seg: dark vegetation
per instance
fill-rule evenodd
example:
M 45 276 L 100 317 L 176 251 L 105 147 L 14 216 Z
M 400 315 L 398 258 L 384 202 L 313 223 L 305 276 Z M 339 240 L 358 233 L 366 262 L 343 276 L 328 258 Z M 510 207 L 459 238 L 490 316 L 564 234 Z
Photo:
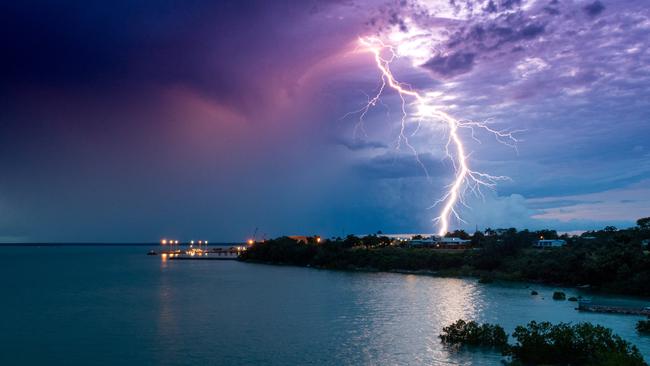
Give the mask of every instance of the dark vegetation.
M 650 334 L 650 320 L 641 320 L 637 322 L 636 326 L 636 330 L 640 333 L 646 334 Z
M 480 325 L 474 321 L 467 322 L 461 319 L 454 323 L 443 328 L 443 333 L 438 336 L 442 342 L 450 345 L 473 346 L 495 348 L 502 350 L 506 350 L 508 346 L 508 336 L 503 328 L 499 326 L 486 323 Z
M 588 323 L 571 324 L 561 323 L 556 325 L 546 322 L 538 323 L 534 321 L 524 326 L 517 326 L 512 336 L 516 342 L 512 345 L 507 344 L 508 337 L 504 330 L 499 325 L 484 324 L 480 325 L 472 321 L 468 322 L 460 320 L 455 323 L 444 328 L 440 337 L 442 342 L 454 346 L 486 346 L 500 349 L 504 355 L 509 355 L 512 359 L 511 365 L 568 365 L 579 366 L 583 365 L 596 366 L 638 366 L 647 365 L 636 347 L 613 333 L 610 329 L 601 326 Z
M 564 247 L 540 249 L 532 248 L 533 243 L 541 237 L 548 239 L 558 238 L 558 234 L 552 230 L 535 231 L 508 229 L 478 231 L 471 235 L 462 231 L 450 232 L 448 236 L 471 239 L 471 247 L 467 250 L 443 250 L 431 248 L 411 248 L 404 242 L 396 242 L 380 234 L 361 237 L 350 235 L 345 238 L 335 238 L 318 243 L 315 239 L 306 244 L 284 237 L 256 243 L 242 256 L 242 260 L 269 263 L 305 266 L 333 269 L 415 272 L 419 271 L 446 276 L 476 276 L 486 283 L 494 280 L 521 280 L 571 286 L 583 286 L 609 292 L 646 296 L 650 296 L 650 258 L 642 241 L 650 238 L 650 217 L 637 220 L 637 227 L 620 230 L 610 226 L 598 231 L 587 232 L 578 237 L 559 236 L 568 243 Z

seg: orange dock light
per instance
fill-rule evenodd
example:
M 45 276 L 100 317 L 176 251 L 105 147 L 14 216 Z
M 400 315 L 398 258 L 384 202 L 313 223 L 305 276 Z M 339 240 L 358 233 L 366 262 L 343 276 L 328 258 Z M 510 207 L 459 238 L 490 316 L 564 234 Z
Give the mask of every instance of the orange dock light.
M 254 240 L 252 239 L 248 239 L 247 243 L 249 244 L 247 245 L 252 245 L 254 244 Z
M 162 239 L 161 241 L 161 245 L 166 245 L 167 244 L 167 240 L 166 239 Z

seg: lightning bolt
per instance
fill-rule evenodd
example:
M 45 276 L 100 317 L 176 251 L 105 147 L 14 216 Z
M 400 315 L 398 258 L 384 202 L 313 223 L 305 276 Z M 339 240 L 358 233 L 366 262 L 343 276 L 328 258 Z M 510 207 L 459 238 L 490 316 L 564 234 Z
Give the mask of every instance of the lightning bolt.
M 514 134 L 519 131 L 502 131 L 493 129 L 485 122 L 480 122 L 458 119 L 447 113 L 435 107 L 431 98 L 424 95 L 404 83 L 397 81 L 392 72 L 389 65 L 398 57 L 393 47 L 374 37 L 359 38 L 360 45 L 373 54 L 376 65 L 381 74 L 382 85 L 375 96 L 368 98 L 368 103 L 358 111 L 360 115 L 358 127 L 362 128 L 363 120 L 371 107 L 376 106 L 387 86 L 397 92 L 401 101 L 401 111 L 400 130 L 396 145 L 398 149 L 403 145 L 413 152 L 417 161 L 429 177 L 426 168 L 419 158 L 416 150 L 410 143 L 405 131 L 408 114 L 406 99 L 412 99 L 417 111 L 418 122 L 444 123 L 448 131 L 448 138 L 445 147 L 446 156 L 452 161 L 455 173 L 454 181 L 446 186 L 446 192 L 430 208 L 442 205 L 439 215 L 432 220 L 438 225 L 438 235 L 443 236 L 448 232 L 451 216 L 461 222 L 465 222 L 458 213 L 458 205 L 468 206 L 465 199 L 468 192 L 483 197 L 480 187 L 494 188 L 498 181 L 509 180 L 507 176 L 496 176 L 472 170 L 469 166 L 469 157 L 458 129 L 468 129 L 473 139 L 480 142 L 475 136 L 475 129 L 481 129 L 493 135 L 497 141 L 508 146 L 515 148 L 518 141 Z

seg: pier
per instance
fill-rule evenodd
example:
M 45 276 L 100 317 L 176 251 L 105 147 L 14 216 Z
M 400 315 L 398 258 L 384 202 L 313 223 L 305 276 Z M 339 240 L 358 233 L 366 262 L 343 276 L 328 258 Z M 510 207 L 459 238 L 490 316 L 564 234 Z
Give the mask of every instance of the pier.
M 152 250 L 147 255 L 155 255 L 160 254 L 162 261 L 171 260 L 235 260 L 239 258 L 239 255 L 247 249 L 247 245 L 232 246 L 227 248 L 223 247 L 212 247 L 208 248 L 208 241 L 190 241 L 186 247 L 182 247 L 183 243 L 181 243 L 177 240 L 171 240 L 163 239 L 161 242 L 161 250 L 157 253 Z
M 580 311 L 590 312 L 607 313 L 630 315 L 635 315 L 650 316 L 650 307 L 639 307 L 619 306 L 599 304 L 595 304 L 588 300 L 579 301 L 577 310 Z
M 242 247 L 232 247 L 227 249 L 217 248 L 212 248 L 209 250 L 201 250 L 191 249 L 172 252 L 167 254 L 170 260 L 236 260 L 243 250 Z M 160 254 L 165 255 L 165 252 Z

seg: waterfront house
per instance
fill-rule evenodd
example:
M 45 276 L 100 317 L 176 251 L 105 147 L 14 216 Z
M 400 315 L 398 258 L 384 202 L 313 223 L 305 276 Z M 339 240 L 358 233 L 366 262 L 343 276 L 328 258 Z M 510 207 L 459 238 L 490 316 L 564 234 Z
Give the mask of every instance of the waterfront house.
M 408 241 L 408 246 L 413 247 L 428 247 L 433 246 L 434 242 L 432 237 L 427 237 L 429 238 L 416 239 L 412 239 Z

